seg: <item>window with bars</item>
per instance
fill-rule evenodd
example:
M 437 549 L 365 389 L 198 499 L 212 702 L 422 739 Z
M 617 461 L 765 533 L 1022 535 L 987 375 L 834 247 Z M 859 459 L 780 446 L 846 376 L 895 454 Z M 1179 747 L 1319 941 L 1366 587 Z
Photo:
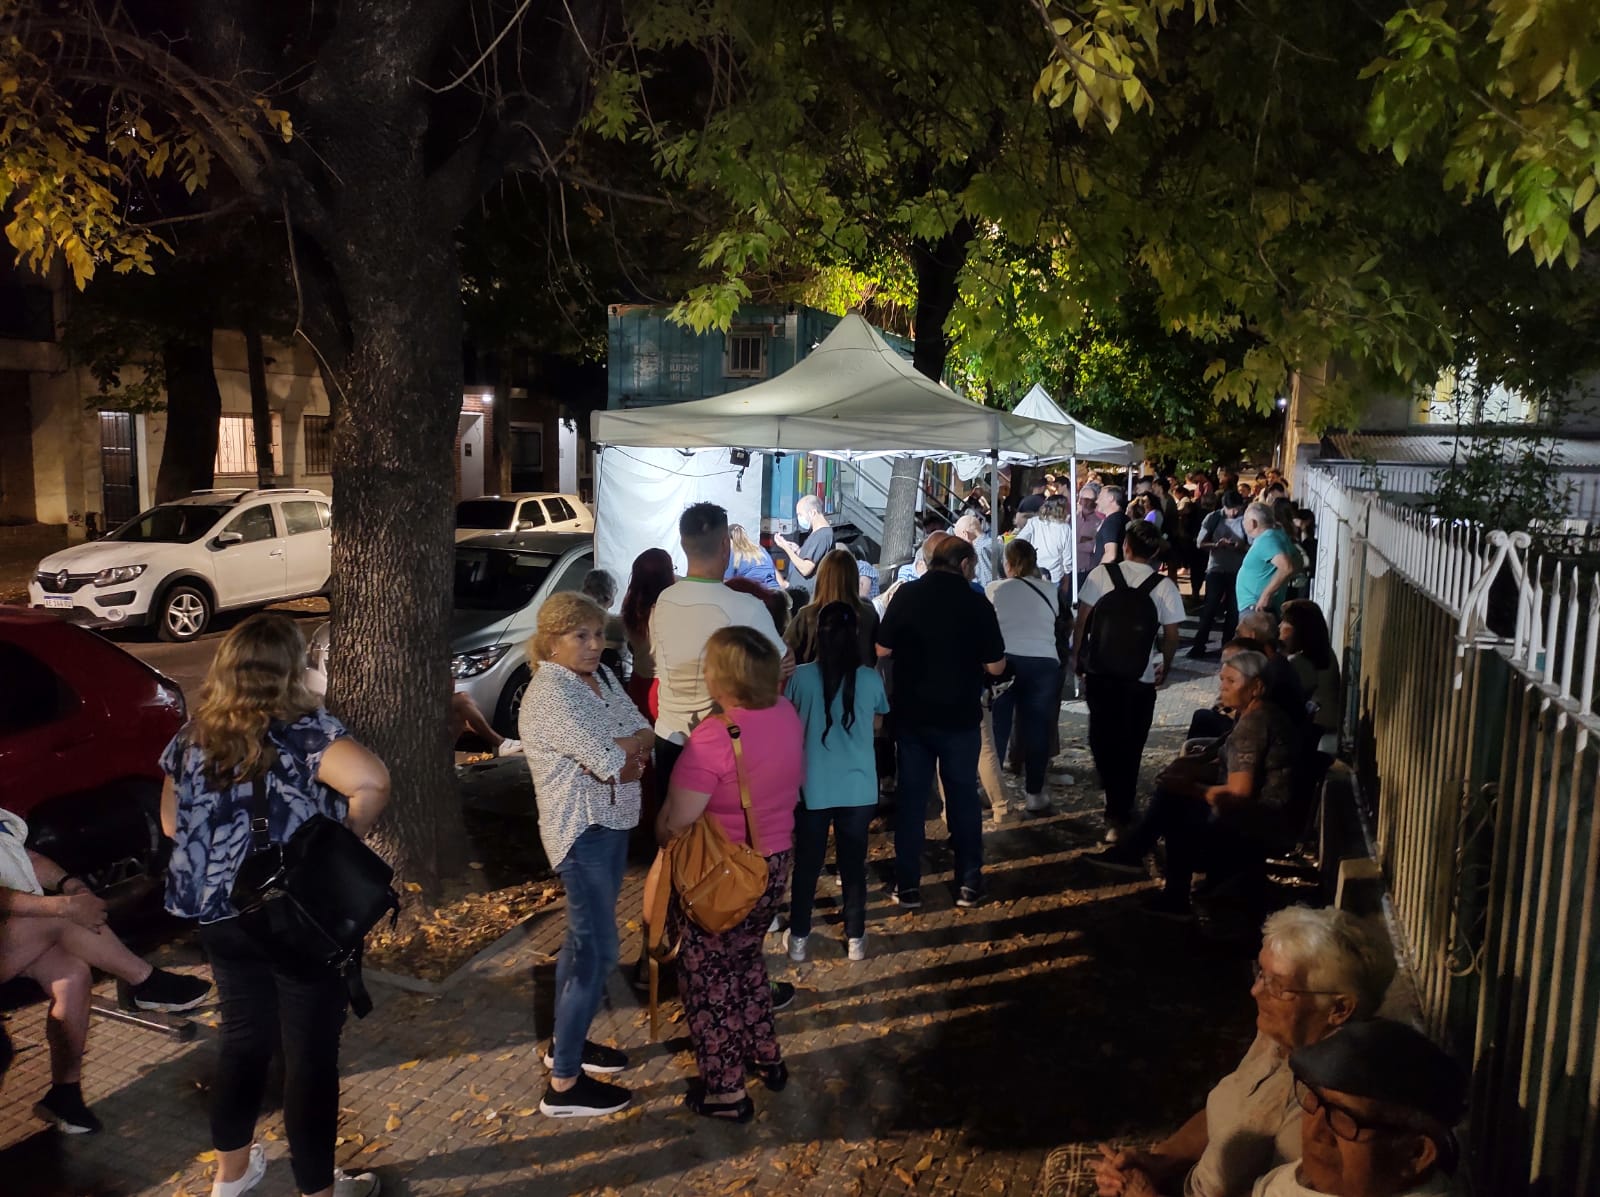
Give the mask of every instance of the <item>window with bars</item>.
M 331 417 L 324 415 L 305 415 L 303 419 L 303 437 L 305 468 L 307 474 L 324 475 L 331 474 L 332 441 L 331 436 Z
M 218 447 L 214 467 L 215 475 L 253 475 L 258 472 L 252 416 L 223 415 L 219 421 Z M 274 412 L 271 416 L 271 444 L 274 473 L 284 473 L 281 413 Z
M 743 330 L 733 329 L 726 334 L 726 343 L 724 373 L 726 377 L 767 377 L 767 337 L 764 331 Z

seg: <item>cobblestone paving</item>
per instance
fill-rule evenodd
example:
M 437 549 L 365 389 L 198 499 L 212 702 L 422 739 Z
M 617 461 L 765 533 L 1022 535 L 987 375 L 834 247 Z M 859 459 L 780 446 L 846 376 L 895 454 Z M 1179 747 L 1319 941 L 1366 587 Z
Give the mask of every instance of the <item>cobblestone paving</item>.
M 535 1056 L 541 1022 L 532 991 L 547 982 L 563 928 L 560 907 L 533 924 L 525 938 L 438 998 L 373 986 L 378 1010 L 345 1032 L 340 1158 L 345 1167 L 377 1169 L 388 1193 L 435 1197 L 458 1194 L 997 1194 L 1034 1192 L 1046 1152 L 1060 1143 L 1158 1134 L 1191 1113 L 1250 1036 L 1246 955 L 1186 928 L 1149 919 L 1132 908 L 1140 885 L 1113 883 L 1077 859 L 1101 834 L 1080 703 L 1063 708 L 1064 745 L 1077 784 L 1052 787 L 1057 813 L 1039 821 L 1012 815 L 985 826 L 991 902 L 973 911 L 956 909 L 949 891 L 951 857 L 941 824 L 931 824 L 924 910 L 902 914 L 875 883 L 869 908 L 869 960 L 845 961 L 837 890 L 823 881 L 811 963 L 791 966 L 774 935 L 768 964 L 801 990 L 778 1024 L 793 1080 L 779 1095 L 752 1088 L 759 1114 L 753 1126 L 713 1125 L 682 1110 L 681 1096 L 694 1068 L 675 1002 L 665 1008 L 664 1042 L 651 1043 L 645 1013 L 621 984 L 594 1034 L 631 1052 L 632 1109 L 604 1120 L 554 1121 L 535 1112 L 546 1074 Z M 189 1045 L 98 1019 L 92 1031 L 85 1093 L 108 1127 L 99 1137 L 65 1137 L 41 1130 L 29 1108 L 48 1083 L 41 1006 L 14 1014 L 9 1027 L 22 1052 L 0 1098 L 0 1191 L 9 1195 L 208 1193 L 206 1089 L 213 1064 L 214 1016 Z M 1152 770 L 1176 748 L 1193 708 L 1212 699 L 1211 666 L 1182 670 L 1160 697 L 1147 765 Z M 274 1112 L 260 1123 L 271 1163 L 260 1194 L 292 1193 L 281 1120 Z M 636 942 L 640 870 L 632 871 L 619 909 L 627 943 Z M 181 968 L 202 969 L 197 950 L 181 943 L 163 952 Z M 893 852 L 882 829 L 872 837 L 873 867 L 882 872 Z

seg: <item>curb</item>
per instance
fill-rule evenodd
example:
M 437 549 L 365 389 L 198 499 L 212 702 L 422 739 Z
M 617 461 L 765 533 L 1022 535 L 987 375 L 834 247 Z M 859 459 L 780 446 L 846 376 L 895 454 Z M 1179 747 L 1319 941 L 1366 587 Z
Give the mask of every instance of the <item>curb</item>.
M 534 924 L 552 911 L 553 906 L 534 913 L 472 956 L 455 970 L 440 981 L 433 981 L 364 966 L 362 975 L 366 979 L 388 987 L 427 996 L 440 996 L 452 990 L 470 975 L 502 953 L 514 946 L 529 935 Z

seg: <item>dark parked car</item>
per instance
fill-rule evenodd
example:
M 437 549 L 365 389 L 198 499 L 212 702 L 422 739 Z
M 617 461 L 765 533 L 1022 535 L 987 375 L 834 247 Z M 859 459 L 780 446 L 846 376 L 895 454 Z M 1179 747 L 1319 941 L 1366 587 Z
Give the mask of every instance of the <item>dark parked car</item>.
M 126 879 L 163 870 L 168 846 L 159 826 L 160 753 L 185 720 L 185 704 L 178 686 L 114 644 L 44 612 L 0 606 L 0 805 L 23 817 L 30 824 L 29 846 L 52 858 L 101 892 Z

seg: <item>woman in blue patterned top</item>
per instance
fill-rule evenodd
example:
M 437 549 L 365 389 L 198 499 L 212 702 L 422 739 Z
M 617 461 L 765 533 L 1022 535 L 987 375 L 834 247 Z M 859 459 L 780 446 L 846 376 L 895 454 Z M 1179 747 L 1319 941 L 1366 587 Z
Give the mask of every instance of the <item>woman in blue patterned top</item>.
M 250 811 L 255 784 L 266 785 L 270 839 L 281 845 L 312 817 L 335 818 L 365 836 L 389 800 L 389 776 L 381 760 L 353 740 L 340 721 L 321 708 L 304 684 L 306 645 L 296 624 L 284 616 L 263 614 L 246 619 L 221 641 L 194 716 L 163 753 L 162 827 L 173 840 L 165 908 L 179 917 L 197 919 L 221 1000 L 220 1064 L 212 1089 L 211 1132 L 218 1163 L 212 1197 L 237 1197 L 260 1182 L 265 1170 L 264 1149 L 252 1140 L 271 1057 L 283 1053 L 285 1080 L 283 1108 L 292 1168 L 300 1192 L 317 1197 L 370 1197 L 379 1190 L 376 1176 L 339 1174 L 333 1167 L 339 1091 L 338 1046 L 347 1000 L 345 981 L 333 968 L 282 958 L 244 926 L 230 902 L 232 886 L 250 847 Z

